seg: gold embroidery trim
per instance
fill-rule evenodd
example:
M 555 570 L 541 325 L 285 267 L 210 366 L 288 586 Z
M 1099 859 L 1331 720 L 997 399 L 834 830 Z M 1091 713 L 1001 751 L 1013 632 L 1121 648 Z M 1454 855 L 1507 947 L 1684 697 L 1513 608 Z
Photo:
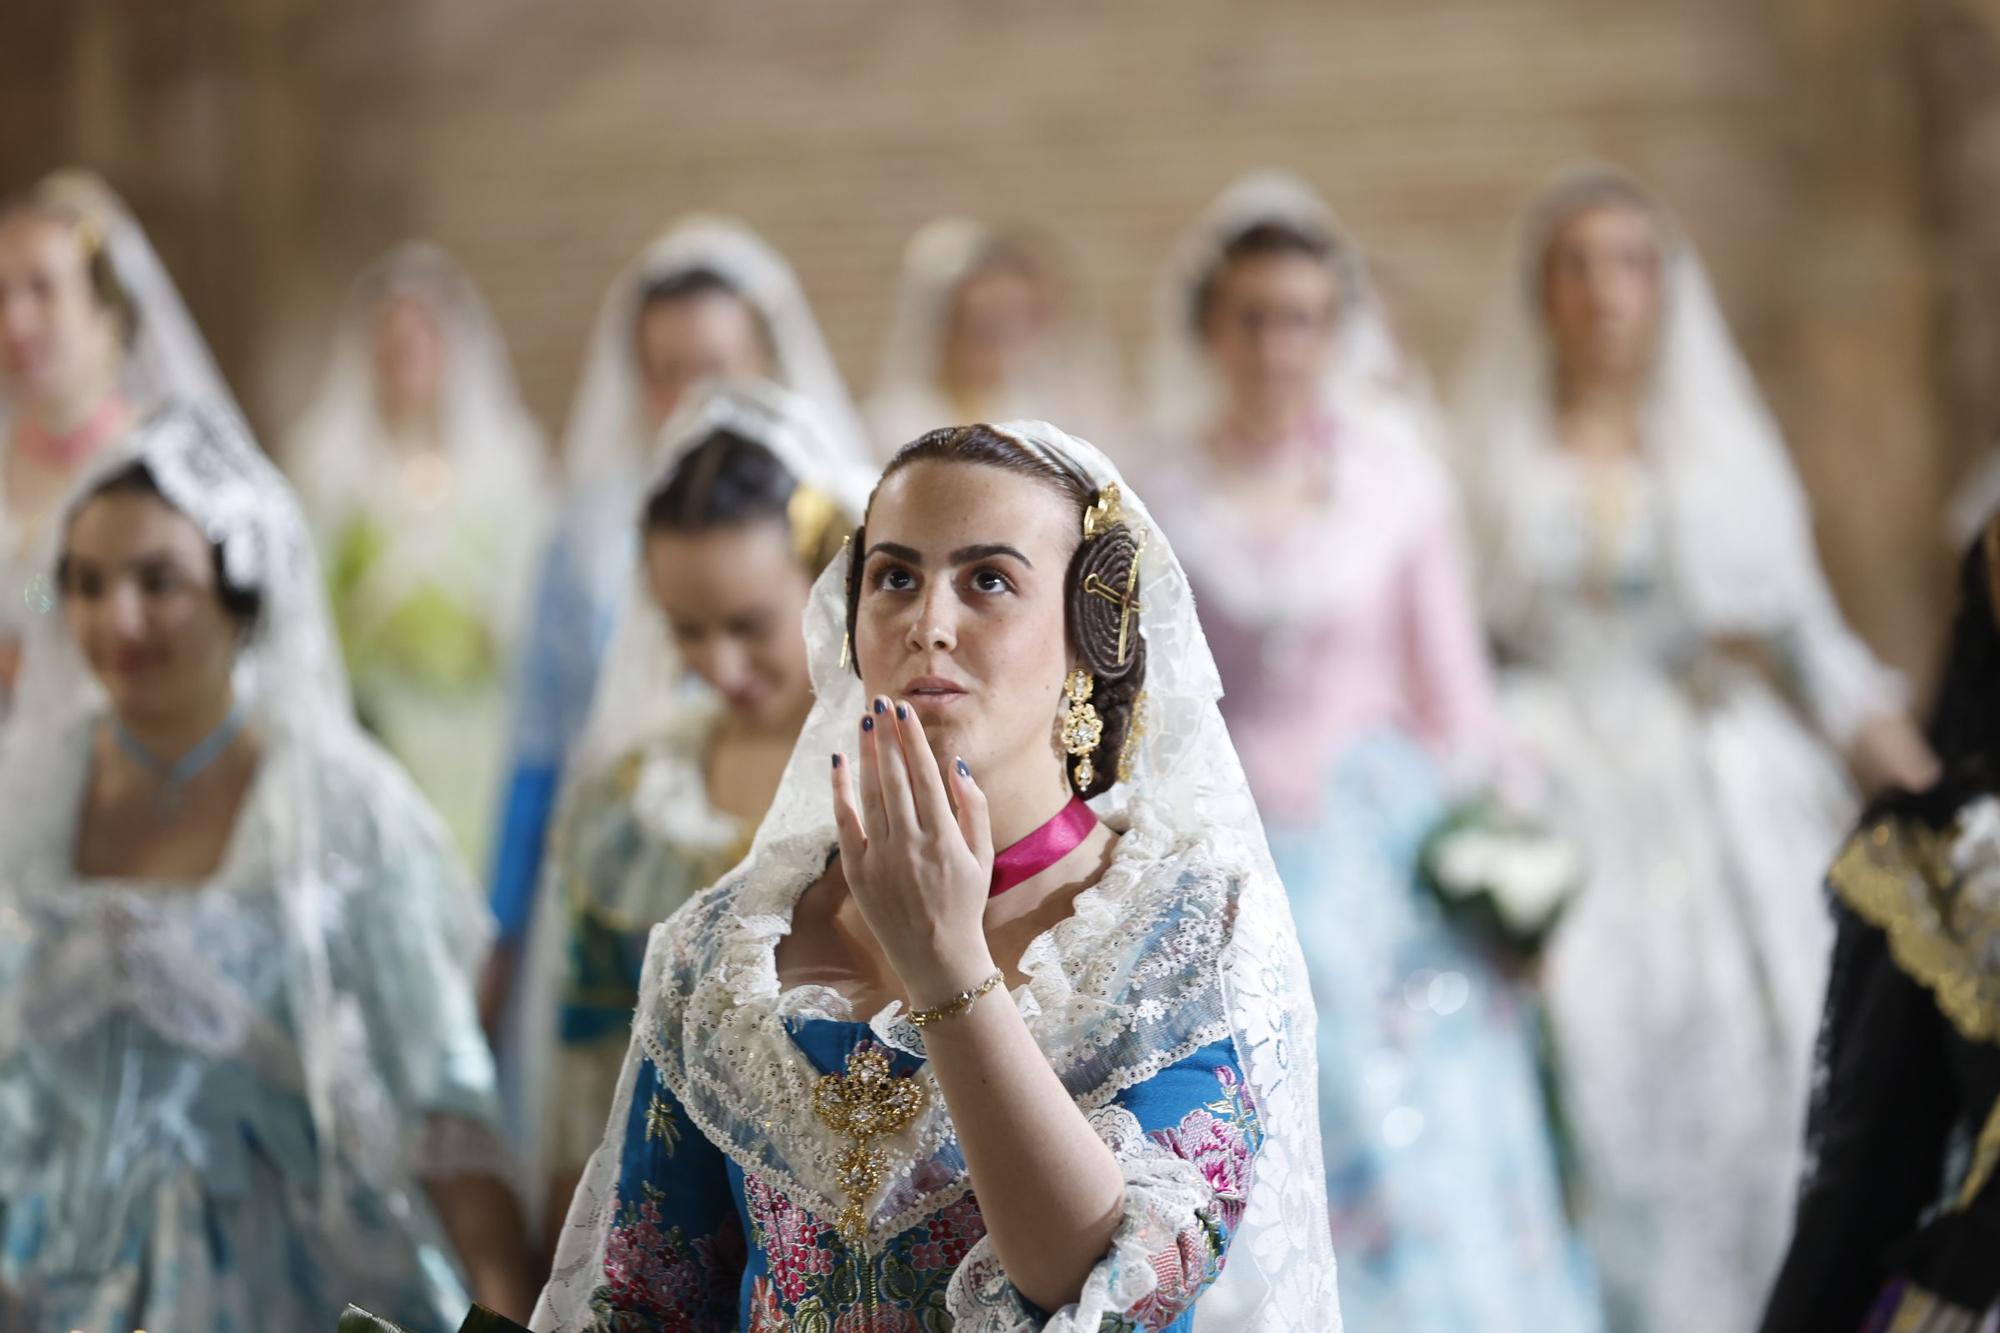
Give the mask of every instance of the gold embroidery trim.
M 824 1124 L 850 1141 L 837 1160 L 840 1184 L 846 1199 L 835 1224 L 847 1243 L 858 1246 L 867 1239 L 868 1203 L 882 1182 L 887 1160 L 875 1141 L 902 1130 L 918 1116 L 927 1101 L 927 1091 L 912 1079 L 892 1076 L 888 1055 L 877 1046 L 858 1049 L 849 1056 L 846 1075 L 828 1074 L 817 1080 L 811 1096 L 813 1110 Z
M 2000 1042 L 2000 979 L 1986 974 L 1975 949 L 1961 934 L 2000 935 L 2000 920 L 1970 919 L 1951 891 L 1950 851 L 1954 834 L 1914 828 L 1894 820 L 1880 820 L 1848 841 L 1828 874 L 1831 887 L 1854 912 L 1884 932 L 1897 966 L 1933 993 L 1940 1010 L 1969 1041 Z

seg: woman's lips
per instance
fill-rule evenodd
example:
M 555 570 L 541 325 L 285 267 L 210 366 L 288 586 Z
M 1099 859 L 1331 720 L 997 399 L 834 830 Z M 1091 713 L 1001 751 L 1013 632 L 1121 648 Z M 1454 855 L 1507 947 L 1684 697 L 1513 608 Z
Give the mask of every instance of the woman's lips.
M 908 683 L 903 690 L 903 695 L 919 708 L 931 708 L 944 707 L 967 696 L 965 689 L 956 683 L 941 677 L 920 677 Z
M 765 691 L 755 688 L 727 691 L 724 695 L 725 703 L 738 713 L 747 714 L 755 713 L 765 701 Z

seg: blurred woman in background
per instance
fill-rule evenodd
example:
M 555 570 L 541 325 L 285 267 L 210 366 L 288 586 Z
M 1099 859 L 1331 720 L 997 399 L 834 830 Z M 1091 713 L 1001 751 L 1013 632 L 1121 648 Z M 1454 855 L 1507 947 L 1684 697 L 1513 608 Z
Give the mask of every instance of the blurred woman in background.
M 63 514 L 54 566 L 61 611 L 34 624 L 27 646 L 18 720 L 0 769 L 0 1311 L 7 1326 L 109 1333 L 330 1328 L 350 1299 L 422 1331 L 453 1329 L 470 1292 L 518 1317 L 531 1281 L 499 1136 L 493 1067 L 476 1019 L 472 976 L 488 939 L 487 914 L 444 829 L 400 771 L 354 724 L 311 544 L 294 498 L 226 406 L 166 408 L 100 461 Z
M 513 728 L 501 820 L 494 848 L 492 894 L 502 934 L 482 999 L 490 1023 L 503 1011 L 540 876 L 545 840 L 567 754 L 585 723 L 618 598 L 630 579 L 636 536 L 630 518 L 633 498 L 643 487 L 655 437 L 690 387 L 708 377 L 769 378 L 814 402 L 836 437 L 858 452 L 862 436 L 843 383 L 790 266 L 751 231 L 734 221 L 694 216 L 661 234 L 613 281 L 597 319 L 564 440 L 567 499 L 543 550 L 515 690 Z
M 1098 440 L 1117 414 L 1122 393 L 1116 354 L 1084 305 L 1080 286 L 1053 240 L 1021 229 L 999 229 L 968 220 L 943 218 L 922 228 L 909 242 L 888 336 L 866 415 L 877 449 L 886 454 L 926 431 L 944 425 L 1029 417 L 1066 421 Z
M 538 898 L 524 985 L 526 1086 L 539 1092 L 539 1124 L 530 1144 L 553 1220 L 561 1220 L 591 1151 L 600 1143 L 630 1033 L 649 931 L 740 859 L 775 790 L 812 701 L 802 621 L 811 584 L 853 530 L 871 474 L 838 442 L 809 401 L 766 383 L 744 381 L 699 389 L 665 428 L 654 474 L 637 507 L 640 551 L 584 733 L 574 753 L 551 843 L 547 885 Z
M 1233 185 L 1188 235 L 1161 285 L 1153 383 L 1154 434 L 1142 463 L 1193 582 L 1226 689 L 1222 707 L 1247 770 L 1298 925 L 1319 1011 L 1320 1117 L 1344 1309 L 1357 1329 L 1578 1331 L 1595 1327 L 1591 1286 L 1563 1213 L 1553 1146 L 1536 1077 L 1533 1014 L 1511 982 L 1419 887 L 1419 849 L 1446 817 L 1449 802 L 1497 778 L 1501 749 L 1481 634 L 1464 567 L 1456 494 L 1428 431 L 1433 414 L 1413 393 L 1356 247 L 1303 182 L 1265 173 Z
M 49 177 L 24 194 L 0 203 L 0 723 L 19 664 L 24 618 L 50 611 L 55 594 L 44 578 L 53 514 L 78 479 L 143 413 L 171 399 L 225 401 L 226 390 L 176 289 L 132 214 L 102 181 L 84 172 L 66 171 Z
M 1590 883 L 1555 935 L 1543 974 L 1582 1180 L 1581 1207 L 1616 1330 L 1749 1328 L 1778 1259 L 1828 935 L 1815 883 L 1854 806 L 1846 760 L 1865 785 L 1927 786 L 1935 761 L 1904 713 L 1898 683 L 1845 626 L 1818 565 L 1804 498 L 1777 430 L 1734 346 L 1691 245 L 1659 201 L 1620 174 L 1594 168 L 1565 176 L 1531 205 L 1513 265 L 1472 352 L 1455 406 L 1488 624 L 1504 655 L 1504 715 L 1555 776 L 1557 816 L 1587 850 Z
M 393 251 L 358 277 L 336 326 L 331 357 L 316 397 L 294 431 L 286 457 L 330 580 L 332 604 L 361 719 L 409 771 L 470 856 L 484 855 L 495 802 L 504 731 L 504 682 L 514 654 L 534 547 L 526 537 L 540 530 L 548 476 L 542 435 L 519 399 L 501 332 L 469 278 L 442 250 L 413 242 Z

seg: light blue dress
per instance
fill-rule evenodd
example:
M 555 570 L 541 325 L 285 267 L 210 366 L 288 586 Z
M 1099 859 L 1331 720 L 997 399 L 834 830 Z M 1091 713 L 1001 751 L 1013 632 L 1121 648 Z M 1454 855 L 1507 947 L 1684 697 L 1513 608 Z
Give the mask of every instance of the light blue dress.
M 1444 919 L 1436 904 L 1416 888 L 1418 850 L 1447 808 L 1436 762 L 1409 738 L 1383 731 L 1348 746 L 1327 778 L 1324 806 L 1315 821 L 1267 821 L 1273 858 L 1293 908 L 1320 1016 L 1318 1034 L 1322 1129 L 1343 1310 L 1353 1328 L 1496 1333 L 1581 1333 L 1601 1327 L 1589 1264 L 1564 1214 L 1549 1121 L 1533 1058 L 1538 1018 L 1528 999 Z
M 0 1327 L 116 1333 L 260 1333 L 331 1328 L 351 1301 L 420 1332 L 455 1329 L 469 1299 L 418 1176 L 497 1170 L 493 1069 L 476 1018 L 470 976 L 488 932 L 443 828 L 398 769 L 359 734 L 332 735 L 311 748 L 268 746 L 217 874 L 199 885 L 77 879 L 71 850 L 89 750 L 80 732 L 29 808 L 10 810 L 9 860 L 0 877 Z

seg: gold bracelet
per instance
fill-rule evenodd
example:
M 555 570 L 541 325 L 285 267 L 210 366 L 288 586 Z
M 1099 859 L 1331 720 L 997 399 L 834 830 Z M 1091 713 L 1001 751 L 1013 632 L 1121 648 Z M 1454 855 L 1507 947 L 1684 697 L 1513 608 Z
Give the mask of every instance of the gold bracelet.
M 1004 978 L 1003 972 L 997 970 L 975 987 L 961 992 L 949 1000 L 931 1008 L 914 1011 L 909 1015 L 909 1020 L 920 1029 L 933 1023 L 965 1013 L 981 998 L 1001 984 Z

